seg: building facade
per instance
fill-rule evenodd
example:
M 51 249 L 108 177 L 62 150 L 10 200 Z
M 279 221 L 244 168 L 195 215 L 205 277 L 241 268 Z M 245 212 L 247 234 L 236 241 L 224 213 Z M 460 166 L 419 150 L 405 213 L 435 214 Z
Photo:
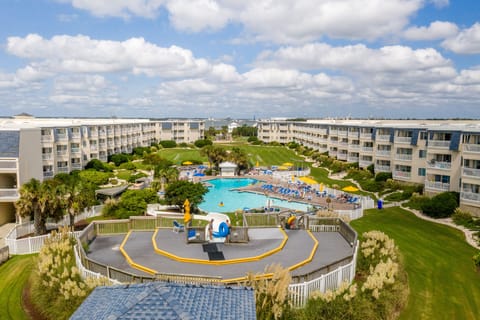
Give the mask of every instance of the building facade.
M 480 121 L 463 121 L 445 120 L 441 121 L 413 120 L 309 120 L 305 121 L 263 120 L 258 122 L 258 138 L 266 142 L 276 141 L 282 143 L 294 141 L 340 160 L 350 162 L 358 162 L 362 169 L 374 164 L 375 172 L 391 172 L 394 180 L 424 184 L 425 193 L 430 195 L 446 191 L 455 191 L 460 193 L 460 207 L 480 217 Z
M 33 178 L 41 181 L 51 178 L 58 173 L 68 173 L 75 170 L 82 170 L 91 159 L 97 159 L 106 162 L 109 155 L 120 153 L 131 153 L 135 147 L 149 146 L 162 140 L 174 140 L 178 143 L 191 143 L 204 137 L 204 122 L 200 120 L 176 120 L 120 119 L 76 119 L 54 118 L 36 118 L 28 116 L 0 119 L 0 225 L 7 222 L 16 221 L 14 202 L 19 198 L 19 186 Z

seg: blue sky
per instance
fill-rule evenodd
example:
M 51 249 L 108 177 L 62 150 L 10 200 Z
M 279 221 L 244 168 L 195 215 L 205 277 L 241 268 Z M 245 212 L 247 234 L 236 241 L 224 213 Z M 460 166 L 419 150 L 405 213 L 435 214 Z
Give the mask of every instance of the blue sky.
M 0 8 L 0 116 L 10 116 L 23 112 L 37 116 L 122 117 L 230 117 L 234 118 L 309 117 L 480 118 L 480 1 L 418 0 L 175 0 L 2 0 Z

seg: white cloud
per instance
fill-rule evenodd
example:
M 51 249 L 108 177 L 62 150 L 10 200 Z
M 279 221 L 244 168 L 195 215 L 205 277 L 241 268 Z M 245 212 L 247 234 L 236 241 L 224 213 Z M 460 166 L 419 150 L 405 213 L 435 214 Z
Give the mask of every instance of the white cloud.
M 436 21 L 431 23 L 428 27 L 411 27 L 407 29 L 404 33 L 404 38 L 411 40 L 432 40 L 443 39 L 454 36 L 458 33 L 458 28 L 456 24 L 449 22 L 440 21 Z
M 7 43 L 7 52 L 19 57 L 39 61 L 38 67 L 58 72 L 97 73 L 126 71 L 136 74 L 144 74 L 149 76 L 174 77 L 194 76 L 208 72 L 212 66 L 204 59 L 196 59 L 191 51 L 175 46 L 164 48 L 148 42 L 141 38 L 132 38 L 122 42 L 106 40 L 94 40 L 89 37 L 80 35 L 76 36 L 61 35 L 47 39 L 35 34 L 30 34 L 25 37 L 9 37 Z
M 449 5 L 449 0 L 428 0 L 433 3 L 435 7 L 440 8 L 441 8 L 445 7 Z
M 246 0 L 242 1 L 224 0 L 141 0 L 128 1 L 68 0 L 56 0 L 68 3 L 77 8 L 86 10 L 97 16 L 110 16 L 128 18 L 132 16 L 138 16 L 150 18 L 156 16 L 163 5 L 168 12 L 170 21 L 177 30 L 196 32 L 221 29 L 229 23 L 238 23 L 243 25 L 247 37 L 259 41 L 282 43 L 303 43 L 325 37 L 351 39 L 375 39 L 398 33 L 408 24 L 409 18 L 419 10 L 424 4 L 424 0 L 368 0 L 319 0 L 315 1 L 307 0 Z
M 283 68 L 291 68 L 305 70 L 316 70 L 321 69 L 340 70 L 346 73 L 358 73 L 358 72 L 370 74 L 376 72 L 402 72 L 408 70 L 417 69 L 422 70 L 434 67 L 447 66 L 451 64 L 449 60 L 443 58 L 441 54 L 432 48 L 422 49 L 414 49 L 404 46 L 386 46 L 379 49 L 371 49 L 362 44 L 344 46 L 342 47 L 333 47 L 325 43 L 313 43 L 297 47 L 284 47 L 274 52 L 265 52 L 260 54 L 256 64 L 260 66 L 279 66 Z
M 78 9 L 85 10 L 93 14 L 93 15 L 102 17 L 107 16 L 129 18 L 132 16 L 140 16 L 148 18 L 152 18 L 156 16 L 164 1 L 162 0 L 105 0 L 107 1 L 99 0 L 55 0 L 58 2 L 65 3 L 69 3 L 74 7 Z
M 460 32 L 455 36 L 448 39 L 442 42 L 442 46 L 447 49 L 456 53 L 461 54 L 480 54 L 480 23 L 475 23 L 471 28 L 465 29 Z
M 69 76 L 65 76 L 57 77 L 54 81 L 53 88 L 55 92 L 74 92 L 78 91 L 83 92 L 87 91 L 92 92 L 98 92 L 103 90 L 108 87 L 108 83 L 106 79 L 102 76 L 98 75 L 73 75 Z

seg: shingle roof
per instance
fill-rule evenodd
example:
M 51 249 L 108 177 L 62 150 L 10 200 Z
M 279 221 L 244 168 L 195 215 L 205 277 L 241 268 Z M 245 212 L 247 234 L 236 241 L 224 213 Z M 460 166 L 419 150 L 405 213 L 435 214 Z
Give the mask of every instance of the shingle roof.
M 186 285 L 166 282 L 154 282 L 150 283 L 101 287 L 96 288 L 75 312 L 70 319 L 75 320 L 91 319 L 102 320 L 135 320 L 160 319 L 164 320 L 177 319 L 256 319 L 254 291 L 250 288 L 240 287 Z

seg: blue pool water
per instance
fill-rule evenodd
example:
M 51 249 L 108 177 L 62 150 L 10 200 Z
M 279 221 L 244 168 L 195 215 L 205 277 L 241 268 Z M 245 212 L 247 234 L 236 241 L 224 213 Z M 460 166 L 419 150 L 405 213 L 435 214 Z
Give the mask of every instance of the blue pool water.
M 308 205 L 296 202 L 290 202 L 274 198 L 269 198 L 263 195 L 246 192 L 238 192 L 231 189 L 247 186 L 251 184 L 257 183 L 257 180 L 248 178 L 240 178 L 238 179 L 215 179 L 206 181 L 210 184 L 208 193 L 204 197 L 204 201 L 198 206 L 201 210 L 209 212 L 232 212 L 239 209 L 242 210 L 245 208 L 262 208 L 266 206 L 268 198 L 273 204 L 272 205 L 303 211 L 307 211 Z M 218 205 L 223 201 L 223 206 Z

